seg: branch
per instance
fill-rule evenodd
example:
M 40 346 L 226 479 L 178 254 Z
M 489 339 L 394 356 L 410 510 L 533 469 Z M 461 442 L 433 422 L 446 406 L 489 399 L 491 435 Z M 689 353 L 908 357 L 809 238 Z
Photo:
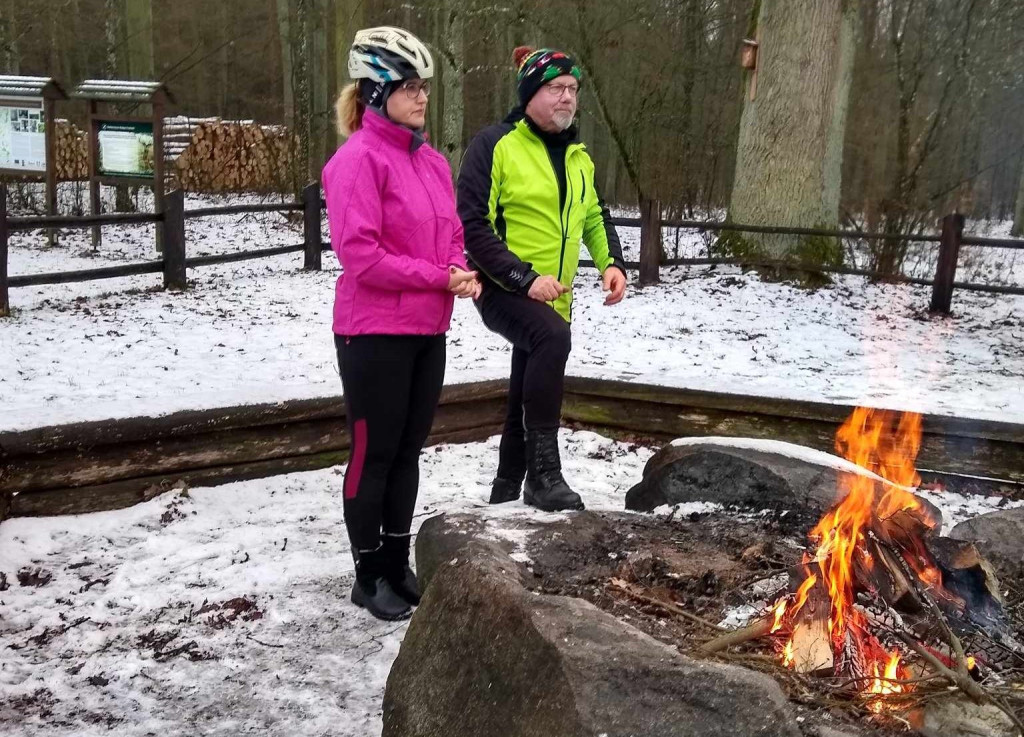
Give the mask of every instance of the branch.
M 637 591 L 635 587 L 620 579 L 613 579 L 608 583 L 609 587 L 622 592 L 634 599 L 663 609 L 671 613 L 682 617 L 714 631 L 725 632 L 724 628 L 718 626 L 671 603 L 654 598 Z
M 772 618 L 763 618 L 745 627 L 727 633 L 706 643 L 699 648 L 698 652 L 703 655 L 710 655 L 740 644 L 763 637 L 769 634 L 773 625 Z

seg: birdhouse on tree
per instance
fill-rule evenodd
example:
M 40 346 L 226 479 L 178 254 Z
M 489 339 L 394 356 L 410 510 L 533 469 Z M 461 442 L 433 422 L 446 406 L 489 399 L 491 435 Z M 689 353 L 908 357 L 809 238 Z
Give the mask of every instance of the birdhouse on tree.
M 758 41 L 750 39 L 744 39 L 741 54 L 741 65 L 744 69 L 753 70 L 757 67 L 757 59 Z

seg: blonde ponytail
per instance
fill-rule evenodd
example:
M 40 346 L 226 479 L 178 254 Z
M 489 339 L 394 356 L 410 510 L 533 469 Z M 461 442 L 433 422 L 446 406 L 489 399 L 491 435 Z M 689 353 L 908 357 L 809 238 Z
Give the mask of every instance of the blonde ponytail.
M 335 104 L 338 130 L 342 136 L 347 137 L 361 128 L 365 106 L 360 98 L 359 83 L 356 82 L 344 87 Z

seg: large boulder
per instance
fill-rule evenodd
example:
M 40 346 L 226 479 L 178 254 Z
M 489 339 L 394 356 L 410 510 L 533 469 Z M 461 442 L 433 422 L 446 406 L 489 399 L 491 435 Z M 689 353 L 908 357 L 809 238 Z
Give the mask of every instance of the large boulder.
M 984 514 L 956 525 L 950 533 L 951 538 L 973 542 L 984 555 L 1000 562 L 1018 564 L 1024 561 L 1024 506 Z
M 835 456 L 783 442 L 720 439 L 677 441 L 661 450 L 648 461 L 641 481 L 626 493 L 626 508 L 635 511 L 650 511 L 660 506 L 694 502 L 709 502 L 731 507 L 792 513 L 797 526 L 804 524 L 806 517 L 818 518 L 839 500 L 840 478 L 845 473 L 869 473 Z M 938 523 L 935 530 L 941 529 L 941 513 L 933 504 L 917 497 Z
M 388 680 L 383 705 L 384 737 L 545 737 L 615 735 L 639 737 L 668 736 L 799 735 L 794 718 L 779 685 L 765 675 L 732 666 L 693 660 L 580 599 L 536 594 L 524 588 L 520 566 L 495 542 L 466 533 L 470 526 L 460 519 L 437 519 L 423 525 L 417 543 L 417 568 L 430 584 L 414 616 Z

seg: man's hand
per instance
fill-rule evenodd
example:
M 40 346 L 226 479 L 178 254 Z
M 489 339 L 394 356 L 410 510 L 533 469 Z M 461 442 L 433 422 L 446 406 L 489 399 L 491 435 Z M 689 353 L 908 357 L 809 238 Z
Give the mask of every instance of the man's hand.
M 477 278 L 477 272 L 464 270 L 456 266 L 449 266 L 449 275 L 448 290 L 459 296 L 470 296 L 463 293 L 467 287 L 471 287 Z
M 555 300 L 560 296 L 570 291 L 569 288 L 560 283 L 555 277 L 544 275 L 536 278 L 531 284 L 528 292 L 528 296 L 535 300 L 543 302 L 550 302 Z
M 604 303 L 607 306 L 614 305 L 620 302 L 623 298 L 626 290 L 627 282 L 625 274 L 618 267 L 610 267 L 605 270 L 602 279 L 602 290 L 611 293 L 606 296 Z

